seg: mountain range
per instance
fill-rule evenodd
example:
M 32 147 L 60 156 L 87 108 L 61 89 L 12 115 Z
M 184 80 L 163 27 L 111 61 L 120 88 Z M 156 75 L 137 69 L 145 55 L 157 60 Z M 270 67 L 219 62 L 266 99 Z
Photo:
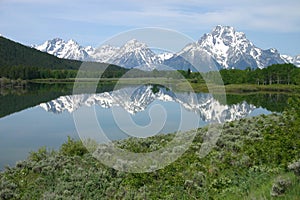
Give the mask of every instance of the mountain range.
M 256 46 L 250 41 L 246 37 L 245 33 L 236 31 L 233 27 L 227 26 L 222 26 L 218 25 L 209 33 L 205 34 L 197 41 L 186 45 L 181 51 L 174 53 L 166 53 L 155 54 L 146 44 L 134 39 L 130 40 L 121 47 L 117 47 L 109 45 L 100 46 L 99 48 L 94 48 L 90 46 L 83 47 L 73 40 L 65 41 L 58 38 L 47 41 L 41 45 L 34 45 L 33 47 L 39 50 L 56 56 L 60 58 L 64 58 L 85 61 L 89 61 L 104 62 L 118 65 L 127 68 L 140 68 L 146 70 L 152 70 L 155 68 L 159 69 L 163 66 L 168 66 L 174 69 L 181 69 L 185 70 L 199 66 L 208 66 L 207 70 L 214 69 L 245 69 L 246 67 L 257 68 L 263 68 L 273 64 L 290 63 L 300 67 L 300 55 L 294 57 L 286 55 L 282 55 L 274 48 L 264 50 Z
M 103 108 L 110 108 L 113 106 L 120 106 L 125 109 L 128 113 L 133 114 L 143 111 L 155 100 L 159 100 L 165 102 L 175 102 L 181 105 L 185 109 L 199 114 L 202 121 L 207 122 L 221 122 L 230 121 L 243 118 L 249 115 L 256 107 L 245 102 L 232 105 L 223 105 L 210 94 L 206 94 L 198 93 L 194 95 L 190 95 L 186 93 L 178 93 L 174 94 L 172 91 L 162 87 L 156 92 L 153 91 L 153 85 L 144 85 L 138 88 L 131 87 L 119 89 L 114 91 L 95 94 L 83 94 L 63 96 L 49 102 L 40 104 L 42 108 L 49 112 L 57 113 L 61 113 L 65 111 L 72 113 L 83 106 L 99 105 Z

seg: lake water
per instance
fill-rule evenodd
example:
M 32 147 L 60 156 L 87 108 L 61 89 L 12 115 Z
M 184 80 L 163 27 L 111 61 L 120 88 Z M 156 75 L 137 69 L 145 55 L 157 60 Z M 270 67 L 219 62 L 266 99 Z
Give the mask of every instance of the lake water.
M 223 104 L 216 98 L 209 94 L 199 93 L 191 97 L 189 93 L 176 93 L 164 88 L 159 88 L 159 90 L 153 90 L 153 86 L 149 85 L 138 87 L 128 87 L 112 92 L 108 91 L 95 94 L 87 94 L 71 95 L 68 86 L 63 86 L 47 85 L 36 88 L 32 87 L 26 91 L 14 93 L 9 92 L 0 96 L 1 107 L 0 112 L 0 169 L 7 165 L 14 166 L 16 161 L 25 159 L 30 151 L 34 151 L 45 145 L 49 149 L 58 149 L 67 139 L 67 135 L 79 140 L 79 138 L 73 116 L 80 115 L 87 125 L 93 116 L 82 117 L 85 110 L 93 110 L 95 117 L 103 131 L 110 140 L 124 139 L 129 135 L 137 137 L 147 137 L 159 133 L 168 133 L 180 130 L 185 131 L 191 128 L 200 127 L 213 122 L 223 122 L 261 114 L 269 114 L 272 112 L 280 112 L 282 108 L 280 107 L 287 98 L 285 96 L 273 94 L 265 94 L 239 95 L 227 96 L 227 104 Z M 85 127 L 80 127 L 89 132 L 89 125 Z M 184 124 L 179 124 L 184 120 Z

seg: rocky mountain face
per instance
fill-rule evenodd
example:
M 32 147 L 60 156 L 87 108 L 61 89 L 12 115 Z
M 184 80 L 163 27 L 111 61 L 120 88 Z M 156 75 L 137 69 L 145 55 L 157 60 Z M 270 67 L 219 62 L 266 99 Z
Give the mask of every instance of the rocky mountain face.
M 49 112 L 58 113 L 66 111 L 71 113 L 83 106 L 87 106 L 98 105 L 104 108 L 110 108 L 114 106 L 120 106 L 125 109 L 128 113 L 133 114 L 143 111 L 154 101 L 157 100 L 165 102 L 175 102 L 181 105 L 185 109 L 199 114 L 201 119 L 206 122 L 219 122 L 230 121 L 242 118 L 248 116 L 256 107 L 245 102 L 233 105 L 223 105 L 210 94 L 202 94 L 190 95 L 187 93 L 183 93 L 175 94 L 171 91 L 164 88 L 159 88 L 159 91 L 154 92 L 152 85 L 145 85 L 138 88 L 130 87 L 110 92 L 106 92 L 97 94 L 86 94 L 63 96 L 49 102 L 40 104 L 40 106 Z
M 152 70 L 156 67 L 153 66 L 160 63 L 159 57 L 157 57 L 155 53 L 150 50 L 145 43 L 142 43 L 134 39 L 129 41 L 119 49 L 116 51 L 114 55 L 109 58 L 108 63 L 112 63 L 120 66 L 128 68 L 135 67 L 143 67 L 145 66 Z
M 168 53 L 155 54 L 146 44 L 133 39 L 129 41 L 121 47 L 117 47 L 106 45 L 96 48 L 89 46 L 84 48 L 72 40 L 66 42 L 61 39 L 48 40 L 43 45 L 33 47 L 37 49 L 63 58 L 88 61 L 104 62 L 119 65 L 126 68 L 140 68 L 144 70 L 152 70 L 160 67 L 164 65 L 174 69 L 180 69 L 185 70 L 189 69 L 204 71 L 218 69 L 244 69 L 248 67 L 255 68 L 263 68 L 272 64 L 285 63 L 293 63 L 300 68 L 300 55 L 293 57 L 285 55 L 281 55 L 277 50 L 273 48 L 265 50 L 255 46 L 252 42 L 248 40 L 243 32 L 238 32 L 232 27 L 218 25 L 209 33 L 205 34 L 197 41 L 186 46 L 180 51 L 174 54 Z
M 120 48 L 119 47 L 115 47 L 108 45 L 104 45 L 100 47 L 89 53 L 91 61 L 92 60 L 98 62 L 103 62 L 108 63 L 111 58 L 117 53 Z
M 207 66 L 211 69 L 226 69 L 230 68 L 241 69 L 245 69 L 246 67 L 257 68 L 263 68 L 272 64 L 283 63 L 285 62 L 281 57 L 277 50 L 273 49 L 263 50 L 257 47 L 251 42 L 247 39 L 244 33 L 235 31 L 234 27 L 224 26 L 218 26 L 213 29 L 211 33 L 206 34 L 200 38 L 196 43 L 189 44 L 185 47 L 172 58 L 176 66 L 181 57 L 188 61 L 194 66 Z M 172 60 L 169 60 L 168 62 L 172 64 Z
M 35 45 L 33 47 L 43 52 L 47 52 L 48 53 L 56 56 L 60 58 L 63 58 L 77 60 L 88 60 L 89 58 L 89 53 L 93 52 L 94 50 L 91 46 L 85 47 L 81 47 L 78 43 L 73 40 L 65 41 L 59 38 L 54 38 L 56 39 L 49 40 L 39 46 Z
M 39 50 L 56 56 L 60 58 L 64 58 L 77 60 L 103 62 L 118 65 L 122 67 L 129 68 L 139 67 L 147 70 L 152 70 L 155 68 L 155 64 L 160 64 L 163 60 L 162 56 L 158 56 L 149 49 L 146 44 L 133 39 L 129 41 L 121 47 L 116 47 L 109 45 L 104 45 L 98 48 L 94 48 L 90 46 L 86 47 L 81 46 L 73 40 L 65 41 L 61 39 L 57 38 L 55 39 L 46 41 L 45 43 L 39 46 L 32 46 Z
M 287 63 L 291 63 L 298 67 L 300 67 L 300 55 L 298 55 L 294 57 L 286 55 L 281 55 L 281 58 Z

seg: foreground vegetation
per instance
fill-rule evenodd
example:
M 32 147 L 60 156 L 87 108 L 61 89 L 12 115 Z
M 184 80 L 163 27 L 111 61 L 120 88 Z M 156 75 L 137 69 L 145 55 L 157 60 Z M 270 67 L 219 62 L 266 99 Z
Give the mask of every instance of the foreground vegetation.
M 296 98 L 290 100 L 290 106 L 284 113 L 243 119 L 215 126 L 216 131 L 223 129 L 221 136 L 212 151 L 205 158 L 200 158 L 198 153 L 203 141 L 203 136 L 207 128 L 199 129 L 193 143 L 185 154 L 176 161 L 165 168 L 151 173 L 126 173 L 114 170 L 103 165 L 92 156 L 80 142 L 70 139 L 57 151 L 52 151 L 42 148 L 36 152 L 32 152 L 28 159 L 17 163 L 13 168 L 7 167 L 0 175 L 0 199 L 7 199 L 273 199 L 298 199 L 300 192 L 300 100 Z M 155 136 L 145 139 L 139 139 L 133 138 L 115 142 L 119 147 L 135 152 L 146 152 L 158 149 L 175 136 L 173 134 Z

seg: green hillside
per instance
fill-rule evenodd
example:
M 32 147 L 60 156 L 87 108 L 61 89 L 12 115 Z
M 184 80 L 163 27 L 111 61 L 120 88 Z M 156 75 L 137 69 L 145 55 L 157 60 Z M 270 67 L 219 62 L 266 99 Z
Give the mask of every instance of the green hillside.
M 34 79 L 44 79 L 51 78 L 58 79 L 75 78 L 77 74 L 77 71 L 83 62 L 74 60 L 62 59 L 44 52 L 42 52 L 33 48 L 22 45 L 6 38 L 0 36 L 0 78 L 3 77 L 11 79 L 21 79 L 25 80 Z M 90 62 L 89 64 L 93 69 L 97 71 L 105 69 L 104 77 L 113 78 L 122 76 L 127 70 L 127 69 L 114 65 L 109 65 L 106 70 L 107 64 L 105 63 L 100 63 Z M 89 77 L 95 73 L 92 72 L 86 76 Z
M 51 69 L 78 69 L 82 63 L 81 61 L 77 61 L 64 59 L 61 59 L 47 53 L 42 52 L 30 47 L 28 47 L 10 40 L 1 36 L 0 37 L 0 67 L 22 66 L 29 67 L 39 67 Z

